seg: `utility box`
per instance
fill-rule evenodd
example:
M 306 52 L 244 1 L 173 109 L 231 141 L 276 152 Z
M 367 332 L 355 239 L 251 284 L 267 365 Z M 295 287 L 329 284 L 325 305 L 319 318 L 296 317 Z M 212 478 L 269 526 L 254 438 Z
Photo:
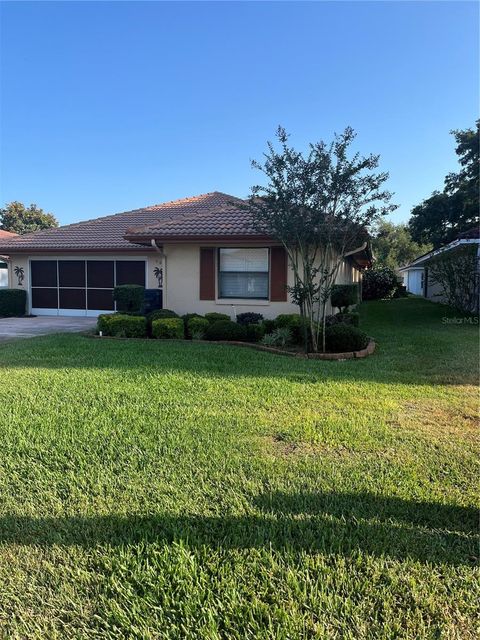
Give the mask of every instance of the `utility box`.
M 163 304 L 163 289 L 145 289 L 144 300 L 142 312 L 145 315 L 155 310 L 162 308 Z

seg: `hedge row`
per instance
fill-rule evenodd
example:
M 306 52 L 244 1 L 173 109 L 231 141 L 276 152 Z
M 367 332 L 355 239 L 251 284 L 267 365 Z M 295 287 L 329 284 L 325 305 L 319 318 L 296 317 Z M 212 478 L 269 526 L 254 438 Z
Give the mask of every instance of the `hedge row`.
M 281 314 L 274 320 L 264 320 L 260 314 L 244 314 L 240 321 L 234 322 L 225 314 L 213 312 L 201 316 L 197 314 L 187 314 L 182 317 L 167 308 L 153 312 L 146 317 L 129 314 L 119 314 L 103 315 L 98 318 L 97 330 L 107 336 L 135 337 L 144 338 L 148 336 L 157 339 L 203 339 L 211 341 L 229 341 L 262 342 L 267 345 L 281 347 L 304 344 L 304 333 L 308 326 L 303 318 L 297 314 Z M 345 352 L 363 349 L 368 343 L 368 336 L 358 328 L 359 318 L 358 313 L 342 313 L 329 317 L 325 334 L 327 350 L 334 352 Z

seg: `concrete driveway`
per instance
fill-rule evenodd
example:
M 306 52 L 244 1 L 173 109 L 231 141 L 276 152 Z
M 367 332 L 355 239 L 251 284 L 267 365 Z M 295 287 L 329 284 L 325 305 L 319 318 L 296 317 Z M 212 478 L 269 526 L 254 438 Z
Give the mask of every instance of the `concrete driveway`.
M 16 318 L 0 318 L 0 340 L 4 340 L 18 338 L 26 338 L 55 333 L 70 332 L 80 332 L 88 330 L 96 326 L 96 318 L 76 317 L 38 316 L 39 317 Z

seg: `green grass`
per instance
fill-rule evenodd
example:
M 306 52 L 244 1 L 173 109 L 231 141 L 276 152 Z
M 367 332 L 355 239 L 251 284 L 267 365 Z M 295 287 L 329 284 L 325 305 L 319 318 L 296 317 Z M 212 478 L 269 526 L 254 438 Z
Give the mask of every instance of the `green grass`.
M 446 307 L 412 298 L 363 305 L 362 326 L 379 342 L 376 354 L 368 359 L 342 362 L 305 361 L 241 348 L 181 342 L 97 340 L 83 336 L 60 335 L 0 344 L 0 638 L 294 639 L 299 638 L 476 638 L 479 600 L 477 552 L 477 326 L 445 323 Z

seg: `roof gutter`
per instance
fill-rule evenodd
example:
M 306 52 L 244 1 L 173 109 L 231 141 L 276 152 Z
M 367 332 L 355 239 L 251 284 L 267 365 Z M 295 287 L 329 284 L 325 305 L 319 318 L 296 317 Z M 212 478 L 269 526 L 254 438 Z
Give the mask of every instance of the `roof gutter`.
M 368 243 L 366 240 L 363 244 L 356 248 L 344 254 L 344 257 L 348 257 L 349 256 L 360 252 L 365 250 L 367 248 L 368 244 Z
M 480 250 L 480 241 L 477 237 L 473 239 L 457 239 L 441 247 L 421 256 L 402 269 L 421 268 L 427 262 L 433 258 L 441 254 L 454 249 L 460 246 L 467 245 L 475 244 L 479 244 L 479 252 Z
M 371 267 L 373 262 L 373 257 L 370 245 L 367 239 L 361 245 L 350 251 L 344 253 L 343 258 L 350 258 L 354 264 L 355 268 L 362 270 Z

